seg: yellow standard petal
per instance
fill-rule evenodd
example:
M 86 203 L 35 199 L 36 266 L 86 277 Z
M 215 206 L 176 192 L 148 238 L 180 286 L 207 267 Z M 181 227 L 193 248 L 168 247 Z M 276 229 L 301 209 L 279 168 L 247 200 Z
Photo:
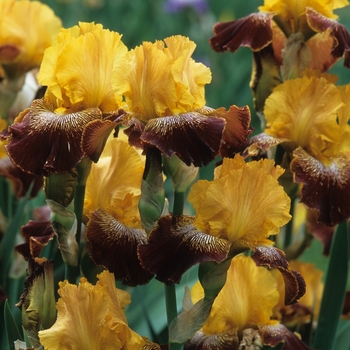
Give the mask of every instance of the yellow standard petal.
M 233 258 L 229 269 L 227 273 L 227 280 L 214 302 L 209 316 L 202 330 L 207 335 L 227 332 L 231 332 L 236 329 L 240 332 L 245 328 L 252 327 L 259 325 L 265 325 L 273 323 L 270 319 L 273 308 L 278 302 L 279 298 L 279 294 L 277 290 L 277 283 L 271 272 L 263 267 L 257 267 L 251 258 L 243 255 L 238 255 Z M 192 299 L 194 303 L 204 297 L 204 291 L 198 281 L 191 290 Z
M 114 68 L 124 60 L 127 52 L 127 48 L 121 40 L 121 34 L 104 29 L 100 24 L 80 23 L 78 27 L 74 27 L 69 30 L 62 30 L 57 40 L 57 43 L 46 51 L 38 78 L 40 83 L 48 86 L 48 89 L 57 100 L 56 104 L 73 111 L 81 110 L 91 107 L 98 107 L 104 112 L 109 112 L 118 109 L 122 102 L 122 97 L 115 94 L 112 87 L 111 78 Z
M 341 126 L 337 120 L 338 113 L 344 105 L 342 97 L 336 86 L 329 82 L 323 77 L 310 76 L 286 81 L 274 89 L 272 93 L 266 100 L 264 112 L 267 122 L 266 133 L 277 138 L 283 138 L 291 140 L 290 147 L 290 151 L 299 146 L 317 158 L 324 156 L 330 157 L 336 155 L 338 149 L 340 140 L 346 141 L 342 136 L 349 127 L 347 125 Z
M 259 7 L 259 11 L 274 12 L 279 15 L 288 20 L 293 19 L 296 23 L 299 18 L 305 14 L 306 7 L 310 7 L 329 18 L 337 18 L 338 16 L 332 12 L 334 9 L 341 8 L 349 5 L 349 1 L 345 0 L 283 0 L 265 0 L 264 5 Z
M 46 48 L 51 45 L 61 26 L 61 21 L 48 6 L 43 4 L 38 1 L 29 1 L 25 0 L 19 1 L 7 0 L 0 3 L 0 15 L 1 19 L 0 28 L 0 60 L 1 64 L 5 65 L 5 69 L 12 78 L 17 77 L 40 65 Z M 8 55 L 9 49 L 16 56 Z
M 290 205 L 290 199 L 278 183 L 277 179 L 283 171 L 280 167 L 274 168 L 272 160 L 262 160 L 258 162 L 245 163 L 241 156 L 237 156 L 233 159 L 224 159 L 223 164 L 216 172 L 214 180 L 210 182 L 201 180 L 193 185 L 188 198 L 196 211 L 196 216 L 194 224 L 197 228 L 208 234 L 218 237 L 228 239 L 234 246 L 251 248 L 258 245 L 272 244 L 267 237 L 278 233 L 281 226 L 285 225 L 290 219 L 289 211 Z
M 99 280 L 95 286 L 89 283 L 85 278 L 81 278 L 80 282 L 78 286 L 70 284 L 66 281 L 59 283 L 59 291 L 60 298 L 57 303 L 58 314 L 56 323 L 50 328 L 39 332 L 40 343 L 48 350 L 55 350 L 70 349 L 74 350 L 87 349 L 95 350 L 100 349 L 112 350 L 119 349 L 138 350 L 144 345 L 144 340 L 137 334 L 130 329 L 127 324 L 123 309 L 130 300 L 128 293 L 115 289 L 114 275 L 106 271 L 98 275 Z
M 84 214 L 90 216 L 93 211 L 99 208 L 104 209 L 117 220 L 129 228 L 142 228 L 138 208 L 138 204 L 141 194 L 141 184 L 143 173 L 145 159 L 134 148 L 128 145 L 128 143 L 117 138 L 110 137 L 107 142 L 98 163 L 93 164 L 87 181 L 84 209 Z
M 195 110 L 205 105 L 204 86 L 211 81 L 211 74 L 209 69 L 200 63 L 196 63 L 191 57 L 196 45 L 186 37 L 180 36 L 172 36 L 156 43 L 145 42 L 140 46 L 131 51 L 125 64 L 118 66 L 113 78 L 114 87 L 117 94 L 123 94 L 131 112 L 143 121 L 157 117 L 175 115 Z

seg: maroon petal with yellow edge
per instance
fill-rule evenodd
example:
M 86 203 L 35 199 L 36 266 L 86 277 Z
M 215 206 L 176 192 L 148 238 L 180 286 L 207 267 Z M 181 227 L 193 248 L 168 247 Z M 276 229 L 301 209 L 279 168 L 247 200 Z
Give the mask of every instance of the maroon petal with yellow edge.
M 126 227 L 115 219 L 104 210 L 98 209 L 92 213 L 86 228 L 86 237 L 90 245 L 90 255 L 95 264 L 102 266 L 114 273 L 117 280 L 121 280 L 125 284 L 131 286 L 142 285 L 148 283 L 154 275 L 142 268 L 137 255 L 137 247 L 141 244 L 145 244 L 147 240 L 145 232 L 140 229 L 133 229 Z
M 17 117 L 14 124 L 8 128 L 10 134 L 8 146 L 6 146 L 7 151 L 13 163 L 26 172 L 40 176 L 42 175 L 47 176 L 53 173 L 64 173 L 70 171 L 83 158 L 84 154 L 80 146 L 82 133 L 86 124 L 92 120 L 101 118 L 101 111 L 97 108 L 93 108 L 75 113 L 60 115 L 55 114 L 52 107 L 46 105 L 43 100 L 34 100 L 29 108 Z
M 188 166 L 192 164 L 196 166 L 207 165 L 218 155 L 221 143 L 223 131 L 226 124 L 224 118 L 214 117 L 207 117 L 198 112 L 191 112 L 176 116 L 170 116 L 151 119 L 146 125 L 140 140 L 146 143 L 157 147 L 165 156 L 170 157 L 175 154 Z
M 261 334 L 262 340 L 264 345 L 268 345 L 269 346 L 274 347 L 283 342 L 282 350 L 313 350 L 308 346 L 294 333 L 287 329 L 284 325 L 280 324 L 276 324 L 274 325 L 268 325 L 258 326 Z
M 262 49 L 273 41 L 272 20 L 273 14 L 269 13 L 254 13 L 242 18 L 234 21 L 214 24 L 213 31 L 215 35 L 209 41 L 213 49 L 218 52 L 223 52 L 229 50 L 232 52 L 236 51 L 239 47 L 244 46 L 248 47 L 253 51 L 258 51 Z
M 219 350 L 227 350 L 238 349 L 239 345 L 239 340 L 237 332 L 226 333 L 216 334 L 207 335 L 200 331 L 199 330 L 189 341 L 185 343 L 184 348 L 186 350 L 210 350 L 214 349 Z
M 119 123 L 114 120 L 124 112 L 121 110 L 115 113 L 114 113 L 102 120 L 98 119 L 94 120 L 90 122 L 85 126 L 84 131 L 82 137 L 81 145 L 82 149 L 86 156 L 90 158 L 93 162 L 97 162 L 103 150 L 107 140 L 111 132 L 118 127 Z
M 329 226 L 333 226 L 344 221 L 350 217 L 350 162 L 346 159 L 341 157 L 332 159 L 330 165 L 325 165 L 310 155 L 299 147 L 293 152 L 294 158 L 290 164 L 291 170 L 294 174 L 294 182 L 303 184 L 301 192 L 301 202 L 310 208 L 319 210 L 318 221 L 322 222 Z
M 43 248 L 55 237 L 55 233 L 52 226 L 50 221 L 42 222 L 38 222 L 30 220 L 26 225 L 21 228 L 21 234 L 24 239 L 25 243 L 22 244 L 15 247 L 16 251 L 18 252 L 27 260 L 31 258 L 33 259 L 38 257 Z
M 34 182 L 33 187 L 30 194 L 30 198 L 34 198 L 43 187 L 44 180 L 42 176 L 38 176 L 24 172 L 21 169 L 14 165 L 10 159 L 6 157 L 6 158 L 0 160 L 0 175 L 10 179 L 14 189 L 15 194 L 17 198 L 21 198 L 25 196 L 32 182 Z
M 221 108 L 214 110 L 208 114 L 208 116 L 212 114 L 217 117 L 222 118 L 226 121 L 226 125 L 223 134 L 222 139 L 223 139 L 220 150 L 220 155 L 224 157 L 233 157 L 235 153 L 241 152 L 245 148 L 247 141 L 249 135 L 253 132 L 253 128 L 250 126 L 251 118 L 249 107 L 247 106 L 240 108 L 234 105 L 227 110 L 225 108 Z
M 321 222 L 318 222 L 317 219 L 319 215 L 317 210 L 313 210 L 309 209 L 307 212 L 306 224 L 307 232 L 311 234 L 315 238 L 321 242 L 323 246 L 323 254 L 328 256 L 330 251 L 331 244 L 335 228 L 336 227 L 331 227 Z
M 168 215 L 160 218 L 157 225 L 151 231 L 148 238 L 148 243 L 139 246 L 138 251 L 139 257 L 143 266 L 156 275 L 156 279 L 166 284 L 179 283 L 181 277 L 188 269 L 196 264 L 209 261 L 222 262 L 227 256 L 230 248 L 230 244 L 227 240 L 217 238 L 198 231 L 193 225 L 194 217 L 184 216 L 178 216 L 174 218 L 174 223 L 172 216 Z
M 308 23 L 312 30 L 319 32 L 324 32 L 329 31 L 333 38 L 334 39 L 333 46 L 331 53 L 333 56 L 338 58 L 344 56 L 344 66 L 350 69 L 350 35 L 345 26 L 341 25 L 340 23 L 321 14 L 308 6 L 306 9 L 306 15 Z
M 304 295 L 306 290 L 306 285 L 304 280 L 300 273 L 294 270 L 289 270 L 288 268 L 289 264 L 285 258 L 285 255 L 283 251 L 273 247 L 264 247 L 255 247 L 252 257 L 257 266 L 266 266 L 269 268 L 274 268 L 278 269 L 281 273 L 284 279 L 285 285 L 285 304 L 289 305 L 294 303 Z

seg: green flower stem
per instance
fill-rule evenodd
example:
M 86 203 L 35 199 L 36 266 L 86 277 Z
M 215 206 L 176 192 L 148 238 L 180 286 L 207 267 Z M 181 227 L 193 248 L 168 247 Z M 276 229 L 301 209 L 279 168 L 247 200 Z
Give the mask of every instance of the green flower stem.
M 169 327 L 171 323 L 177 316 L 177 308 L 176 291 L 174 283 L 171 285 L 165 285 L 165 295 L 166 307 L 168 327 Z M 180 192 L 174 191 L 174 196 L 173 213 L 172 211 L 173 218 L 178 215 L 182 215 L 184 206 L 185 192 Z M 175 343 L 169 343 L 169 350 L 179 350 L 183 349 L 183 344 Z
M 283 250 L 285 250 L 292 244 L 293 238 L 293 231 L 294 213 L 295 203 L 295 199 L 293 196 L 291 199 L 290 213 L 292 217 L 290 221 L 288 222 L 286 226 L 285 235 L 283 243 Z
M 172 211 L 173 217 L 174 217 L 178 215 L 182 215 L 183 213 L 184 206 L 185 192 L 179 192 L 175 191 L 174 193 L 174 197 L 173 212 Z
M 320 309 L 317 329 L 315 335 L 314 348 L 325 350 L 333 350 L 334 348 L 336 333 L 343 307 L 347 282 L 349 253 L 349 234 L 347 221 L 342 222 L 344 223 L 339 224 L 333 236 L 332 244 L 327 267 L 326 272 L 324 289 Z
M 77 224 L 76 239 L 79 247 L 80 245 L 81 233 L 84 202 L 85 193 L 86 185 L 77 183 L 75 191 L 74 202 L 74 210 L 77 220 Z M 78 280 L 80 273 L 80 263 L 81 253 L 79 249 L 78 265 L 74 266 L 66 264 L 65 267 L 65 278 L 70 282 L 68 283 L 76 284 Z

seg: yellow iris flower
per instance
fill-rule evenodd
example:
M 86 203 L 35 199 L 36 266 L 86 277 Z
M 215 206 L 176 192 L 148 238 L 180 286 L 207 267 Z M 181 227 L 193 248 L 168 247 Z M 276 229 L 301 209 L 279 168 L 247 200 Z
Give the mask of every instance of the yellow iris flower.
M 196 212 L 196 217 L 193 225 L 202 232 L 221 238 L 227 239 L 233 245 L 238 248 L 252 248 L 259 245 L 269 245 L 273 243 L 267 238 L 278 233 L 281 226 L 285 225 L 291 218 L 289 214 L 290 204 L 290 199 L 278 183 L 277 178 L 283 173 L 283 169 L 279 167 L 274 167 L 274 162 L 268 159 L 246 163 L 241 156 L 236 155 L 234 159 L 224 159 L 223 164 L 215 170 L 215 177 L 213 181 L 199 180 L 192 187 L 188 197 Z
M 305 16 L 306 7 L 311 7 L 319 13 L 329 18 L 338 18 L 337 14 L 334 14 L 333 10 L 344 7 L 350 5 L 348 0 L 305 0 L 265 0 L 264 5 L 259 7 L 259 11 L 273 12 L 281 16 L 288 21 L 291 22 L 293 21 L 292 27 L 294 27 L 293 31 L 297 31 L 298 25 L 298 20 L 303 16 Z
M 204 86 L 211 81 L 211 71 L 201 63 L 196 63 L 191 57 L 197 44 L 180 35 L 167 38 L 162 41 L 156 41 L 155 43 L 145 42 L 130 52 L 126 61 L 118 67 L 113 78 L 116 94 L 124 95 L 130 111 L 135 114 L 143 121 L 158 117 L 176 115 L 200 108 L 205 105 Z
M 330 159 L 338 156 L 350 150 L 350 128 L 348 124 L 349 115 L 345 111 L 350 107 L 345 104 L 350 95 L 350 86 L 346 87 L 337 87 L 324 76 L 311 76 L 313 75 L 287 81 L 275 88 L 273 92 L 266 101 L 264 112 L 267 122 L 266 133 L 277 138 L 284 138 L 291 142 L 285 145 L 290 152 L 299 146 L 314 157 L 321 161 L 329 164 Z
M 96 106 L 103 112 L 113 111 L 120 107 L 122 100 L 121 95 L 116 95 L 113 91 L 111 80 L 111 76 L 115 66 L 124 61 L 128 49 L 121 40 L 122 35 L 103 28 L 101 24 L 87 23 L 80 22 L 78 26 L 67 29 L 62 29 L 57 38 L 55 44 L 48 48 L 45 54 L 38 77 L 40 83 L 48 87 L 46 98 L 57 108 L 56 112 L 61 114 L 79 111 Z
M 130 303 L 130 296 L 127 292 L 120 290 L 115 287 L 114 274 L 105 271 L 98 275 L 99 280 L 96 285 L 90 284 L 85 278 L 81 278 L 80 282 L 78 286 L 70 284 L 66 281 L 60 282 L 58 291 L 60 298 L 57 303 L 58 316 L 56 322 L 51 328 L 39 332 L 40 341 L 44 348 L 48 350 L 53 350 L 70 349 L 74 350 L 83 349 L 120 349 L 137 350 L 141 349 L 145 342 L 141 337 L 129 328 L 127 322 L 124 312 L 125 306 Z
M 10 0 L 3 0 L 0 4 L 0 15 L 1 19 L 0 28 L 0 62 L 9 78 L 17 78 L 32 69 L 40 66 L 46 48 L 51 44 L 61 28 L 61 21 L 48 6 L 38 1 L 32 1 L 24 0 L 20 1 Z

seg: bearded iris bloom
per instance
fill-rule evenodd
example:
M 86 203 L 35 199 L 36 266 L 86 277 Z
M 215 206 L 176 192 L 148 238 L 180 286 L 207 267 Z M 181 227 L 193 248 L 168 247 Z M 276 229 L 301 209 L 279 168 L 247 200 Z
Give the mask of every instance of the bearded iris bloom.
M 287 81 L 276 88 L 266 101 L 264 112 L 267 122 L 265 133 L 277 143 L 281 144 L 291 159 L 290 168 L 294 175 L 294 182 L 303 184 L 301 192 L 301 201 L 309 208 L 316 209 L 319 213 L 318 221 L 325 223 L 329 226 L 333 226 L 341 222 L 350 216 L 348 194 L 350 187 L 350 166 L 349 160 L 350 134 L 348 104 L 350 93 L 349 86 L 336 87 L 332 82 L 332 77 L 309 72 L 304 77 Z
M 220 150 L 230 152 L 234 149 L 238 149 L 246 140 L 251 131 L 249 126 L 250 120 L 250 115 L 248 107 L 239 108 L 233 105 L 229 110 L 222 108 L 214 110 L 205 106 L 204 86 L 211 81 L 211 71 L 201 63 L 195 62 L 192 57 L 196 45 L 186 37 L 174 36 L 154 43 L 146 42 L 128 53 L 127 60 L 117 68 L 113 78 L 116 94 L 124 96 L 127 104 L 127 110 L 117 121 L 130 127 L 125 131 L 129 136 L 129 141 L 135 145 L 144 148 L 151 146 L 158 148 L 165 156 L 169 157 L 175 154 L 187 165 L 193 164 L 197 166 L 208 163 L 216 157 Z
M 130 296 L 127 292 L 120 290 L 115 287 L 114 274 L 105 271 L 98 276 L 99 280 L 96 285 L 90 284 L 85 278 L 81 278 L 80 282 L 78 286 L 70 284 L 66 281 L 60 282 L 58 291 L 60 298 L 57 303 L 58 316 L 56 321 L 52 327 L 39 332 L 40 341 L 45 349 L 60 349 L 64 348 L 81 349 L 124 349 L 137 350 L 142 349 L 145 342 L 141 337 L 129 328 L 127 322 L 124 312 L 125 308 L 130 302 Z
M 185 344 L 185 349 L 238 349 L 242 347 L 261 347 L 265 345 L 274 346 L 284 341 L 283 349 L 309 349 L 296 335 L 289 331 L 276 320 L 272 319 L 274 306 L 278 303 L 280 297 L 276 281 L 271 272 L 261 267 L 257 267 L 249 256 L 238 255 L 232 259 L 228 270 L 226 283 L 213 303 L 210 314 L 201 330 L 190 340 Z M 204 290 L 198 281 L 191 290 L 192 301 L 196 302 L 204 297 Z
M 81 139 L 84 128 L 91 121 L 103 118 L 103 113 L 108 113 L 120 108 L 123 99 L 114 93 L 110 79 L 114 67 L 124 59 L 127 51 L 126 47 L 121 40 L 120 34 L 104 29 L 101 24 L 81 23 L 69 29 L 62 29 L 55 42 L 45 53 L 39 76 L 39 82 L 48 88 L 42 100 L 34 100 L 30 107 L 21 113 L 9 129 L 9 143 L 7 147 L 7 151 L 12 161 L 24 171 L 38 175 L 48 176 L 52 173 L 64 173 L 70 171 L 85 156 L 81 146 Z
M 223 164 L 215 170 L 215 177 L 213 181 L 199 180 L 192 186 L 188 198 L 196 212 L 195 217 L 185 216 L 176 217 L 175 222 L 169 215 L 160 218 L 156 227 L 150 231 L 147 245 L 139 245 L 138 250 L 142 265 L 153 273 L 157 274 L 156 278 L 165 283 L 179 282 L 182 274 L 191 266 L 208 261 L 215 261 L 219 263 L 241 252 L 251 249 L 255 251 L 254 259 L 260 264 L 278 268 L 286 278 L 292 282 L 286 297 L 287 303 L 294 302 L 303 288 L 299 276 L 288 270 L 288 264 L 285 264 L 283 254 L 272 247 L 273 242 L 269 240 L 269 236 L 278 234 L 281 227 L 289 221 L 290 199 L 276 179 L 283 173 L 282 167 L 275 167 L 273 160 L 264 160 L 246 163 L 241 156 L 237 155 L 232 159 L 224 158 Z M 272 261 L 280 262 L 274 266 L 270 265 Z
M 88 220 L 86 234 L 90 249 L 90 255 L 97 265 L 102 265 L 115 274 L 116 278 L 129 285 L 145 284 L 154 276 L 141 267 L 137 255 L 137 246 L 147 241 L 146 234 L 142 225 L 138 207 L 138 203 L 141 196 L 141 184 L 145 160 L 134 148 L 121 139 L 110 137 L 107 142 L 98 162 L 92 166 L 87 182 L 84 210 L 84 214 Z

